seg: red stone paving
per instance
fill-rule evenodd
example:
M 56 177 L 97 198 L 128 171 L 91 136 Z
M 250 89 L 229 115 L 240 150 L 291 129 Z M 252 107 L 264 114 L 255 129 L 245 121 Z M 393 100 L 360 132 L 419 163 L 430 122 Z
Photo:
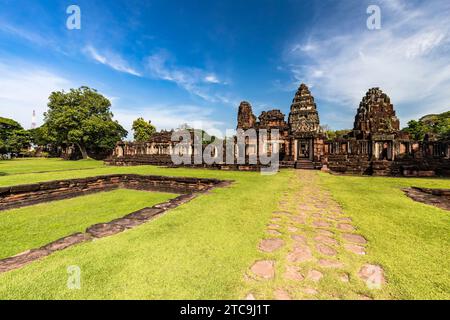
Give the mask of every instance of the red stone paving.
M 371 289 L 381 289 L 382 285 L 386 284 L 385 283 L 384 271 L 381 267 L 377 265 L 365 264 L 360 270 L 358 274 L 360 278 L 366 282 L 368 288 Z
M 303 245 L 296 245 L 292 251 L 288 254 L 287 259 L 290 262 L 304 262 L 309 261 L 313 259 L 313 256 L 310 249 L 307 246 Z
M 316 182 L 317 177 L 315 172 L 301 170 L 296 173 L 300 180 L 302 186 L 294 196 L 290 197 L 290 203 L 281 200 L 283 206 L 297 207 L 297 211 L 287 212 L 288 208 L 273 212 L 277 215 L 289 215 L 289 221 L 277 217 L 273 218 L 267 232 L 286 237 L 290 237 L 292 241 L 279 239 L 263 239 L 258 247 L 263 251 L 270 254 L 286 245 L 290 247 L 284 261 L 280 261 L 280 267 L 286 266 L 281 281 L 292 281 L 289 283 L 285 283 L 290 290 L 303 291 L 307 299 L 315 299 L 315 295 L 319 293 L 317 288 L 305 286 L 314 282 L 320 282 L 324 276 L 323 269 L 327 269 L 327 277 L 333 277 L 337 281 L 341 281 L 343 285 L 350 283 L 350 278 L 364 281 L 369 289 L 379 289 L 386 281 L 382 268 L 376 265 L 366 264 L 360 267 L 358 274 L 343 272 L 343 268 L 356 268 L 360 266 L 346 265 L 340 261 L 336 254 L 351 257 L 352 254 L 365 255 L 367 250 L 364 245 L 368 242 L 363 235 L 353 233 L 357 228 L 353 225 L 351 217 L 345 217 L 342 208 L 331 198 L 331 194 L 322 190 Z M 275 275 L 274 260 L 263 260 L 255 263 L 251 269 L 254 274 L 263 279 L 272 279 Z M 278 280 L 270 299 L 288 300 L 292 298 L 286 289 L 280 286 Z M 336 292 L 321 292 L 321 297 L 341 298 L 346 296 Z M 313 245 L 316 250 L 312 251 L 308 244 Z M 368 296 L 357 293 L 361 297 L 369 298 Z M 282 229 L 284 234 L 278 231 L 273 229 Z M 300 289 L 292 289 L 295 284 Z M 330 258 L 319 258 L 323 255 Z M 303 226 L 293 226 L 297 223 Z M 314 242 L 309 238 L 313 237 Z
M 300 273 L 300 268 L 296 266 L 287 266 L 286 271 L 284 275 L 285 279 L 291 280 L 300 281 L 304 280 L 304 276 Z
M 291 298 L 287 291 L 283 289 L 278 289 L 274 291 L 274 296 L 276 300 L 291 300 Z
M 317 243 L 316 248 L 321 254 L 329 256 L 335 256 L 337 253 L 338 252 L 334 249 L 326 245 L 322 244 L 318 244 Z
M 279 249 L 284 245 L 284 241 L 281 239 L 265 239 L 261 241 L 259 245 L 259 248 L 261 251 L 270 253 L 275 251 Z
M 366 254 L 365 249 L 364 247 L 359 245 L 353 244 L 345 244 L 344 246 L 346 250 L 355 254 L 361 255 L 365 255 Z
M 323 277 L 323 275 L 320 271 L 316 270 L 310 270 L 308 274 L 307 279 L 311 280 L 312 281 L 316 282 L 320 281 Z
M 345 231 L 353 231 L 355 230 L 355 226 L 354 228 L 351 224 L 345 223 L 340 223 L 337 225 L 337 229 Z
M 355 234 L 343 234 L 342 237 L 346 240 L 350 242 L 361 244 L 366 244 L 367 242 L 367 240 L 363 237 L 361 235 Z
M 315 237 L 314 240 L 319 243 L 322 243 L 330 245 L 337 245 L 338 243 L 339 242 L 335 239 L 331 237 L 324 235 L 319 235 Z
M 336 261 L 325 259 L 320 259 L 319 261 L 319 265 L 323 267 L 332 268 L 342 268 L 343 266 L 342 262 Z
M 263 261 L 258 261 L 251 267 L 251 271 L 256 275 L 264 279 L 269 279 L 273 278 L 275 274 L 274 261 L 266 260 L 261 260 Z

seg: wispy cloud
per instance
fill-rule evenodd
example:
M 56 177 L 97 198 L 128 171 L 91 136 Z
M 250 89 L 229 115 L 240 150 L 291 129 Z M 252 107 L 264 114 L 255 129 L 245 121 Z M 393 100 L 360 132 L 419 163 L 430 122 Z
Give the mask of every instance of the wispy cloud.
M 42 115 L 47 109 L 48 96 L 54 91 L 63 89 L 67 90 L 74 85 L 71 81 L 57 74 L 42 68 L 29 65 L 18 64 L 8 61 L 8 63 L 0 61 L 0 116 L 12 118 L 18 121 L 26 128 L 30 127 L 31 121 L 32 111 L 36 110 L 39 123 L 42 123 Z
M 164 50 L 161 50 L 147 58 L 147 67 L 152 77 L 172 82 L 176 84 L 190 93 L 210 102 L 225 102 L 216 94 L 211 90 L 210 85 L 215 84 L 226 84 L 225 82 L 221 81 L 217 75 L 211 72 L 199 68 L 183 66 L 179 66 L 173 63 L 170 53 Z
M 130 74 L 135 76 L 142 77 L 141 73 L 132 68 L 126 60 L 116 53 L 109 51 L 100 53 L 98 50 L 91 45 L 87 45 L 83 50 L 84 53 L 97 62 L 110 67 L 115 70 L 121 72 Z
M 361 98 L 370 87 L 379 86 L 390 96 L 404 122 L 427 113 L 441 112 L 450 108 L 450 67 L 449 63 L 450 49 L 450 1 L 428 1 L 413 5 L 400 0 L 380 2 L 383 22 L 381 30 L 369 31 L 360 18 L 349 33 L 331 35 L 324 30 L 325 26 L 317 26 L 312 33 L 286 49 L 290 69 L 297 85 L 300 81 L 308 83 L 314 87 L 314 92 L 317 97 L 348 110 L 355 110 Z
M 139 108 L 131 110 L 129 109 L 118 107 L 113 107 L 113 111 L 114 115 L 125 128 L 131 133 L 132 122 L 138 117 L 143 117 L 146 119 L 151 119 L 152 123 L 156 126 L 158 130 L 164 129 L 169 130 L 177 128 L 182 124 L 186 123 L 190 126 L 198 129 L 202 129 L 211 134 L 217 136 L 223 136 L 224 132 L 220 130 L 224 128 L 225 122 L 213 119 L 214 109 L 191 105 L 167 105 L 161 104 L 159 105 L 148 105 L 143 108 Z

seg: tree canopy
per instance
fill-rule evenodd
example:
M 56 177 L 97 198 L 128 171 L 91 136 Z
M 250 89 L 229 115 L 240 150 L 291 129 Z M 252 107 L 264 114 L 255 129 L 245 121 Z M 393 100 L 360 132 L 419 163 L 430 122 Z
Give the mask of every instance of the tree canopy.
M 0 154 L 13 153 L 19 153 L 30 145 L 30 137 L 28 133 L 19 123 L 14 120 L 6 118 L 0 117 Z
M 434 114 L 425 116 L 418 120 L 412 120 L 408 122 L 408 126 L 403 130 L 407 132 L 416 140 L 423 140 L 426 134 L 431 134 L 435 135 L 440 139 L 450 139 L 450 111 L 439 114 Z
M 141 142 L 148 141 L 152 135 L 156 132 L 156 128 L 151 123 L 151 121 L 146 121 L 141 117 L 140 117 L 133 122 L 132 129 L 134 132 L 134 140 L 138 142 Z
M 45 122 L 43 130 L 40 137 L 54 142 L 60 145 L 74 145 L 78 147 L 84 159 L 88 157 L 87 149 L 97 149 L 102 150 L 109 149 L 113 149 L 117 141 L 121 140 L 127 135 L 127 131 L 116 121 L 113 120 L 113 115 L 110 110 L 111 104 L 109 100 L 95 90 L 84 86 L 77 89 L 72 89 L 68 92 L 62 91 L 54 92 L 50 95 L 48 105 L 48 111 L 44 114 L 45 118 Z

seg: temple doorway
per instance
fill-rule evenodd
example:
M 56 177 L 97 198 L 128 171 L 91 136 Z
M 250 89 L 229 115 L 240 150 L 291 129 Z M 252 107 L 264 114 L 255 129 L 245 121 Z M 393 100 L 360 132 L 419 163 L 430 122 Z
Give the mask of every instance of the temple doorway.
M 297 147 L 298 153 L 298 159 L 312 159 L 312 143 L 311 139 L 300 139 L 302 140 L 298 140 L 298 149 Z

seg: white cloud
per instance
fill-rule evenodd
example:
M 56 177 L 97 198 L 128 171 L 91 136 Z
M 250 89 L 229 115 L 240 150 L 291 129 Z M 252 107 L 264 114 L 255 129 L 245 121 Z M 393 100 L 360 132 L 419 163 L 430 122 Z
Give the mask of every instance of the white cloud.
M 83 49 L 84 53 L 97 62 L 110 67 L 115 70 L 121 72 L 127 73 L 136 76 L 141 77 L 142 75 L 136 70 L 129 66 L 128 62 L 124 60 L 121 56 L 115 53 L 111 52 L 100 53 L 99 51 L 92 46 L 88 45 Z
M 305 82 L 312 86 L 316 97 L 342 107 L 342 111 L 350 112 L 356 109 L 362 97 L 370 87 L 379 87 L 391 97 L 396 109 L 401 116 L 403 126 L 409 120 L 430 113 L 440 112 L 450 109 L 450 67 L 449 63 L 450 45 L 450 1 L 428 1 L 414 7 L 401 0 L 381 2 L 382 22 L 382 30 L 370 31 L 362 24 L 351 29 L 349 33 L 334 35 L 324 38 L 325 30 L 320 26 L 315 27 L 313 33 L 293 46 L 287 48 L 289 66 L 296 83 Z M 348 124 L 353 120 L 349 117 Z
M 43 114 L 47 109 L 48 98 L 52 91 L 68 89 L 73 86 L 70 81 L 61 76 L 41 68 L 34 67 L 29 65 L 13 65 L 10 60 L 7 64 L 0 61 L 0 116 L 14 119 L 22 124 L 26 129 L 31 126 L 32 111 L 36 110 L 38 125 L 42 124 Z
M 220 82 L 220 80 L 214 75 L 207 75 L 204 79 L 204 81 L 208 83 L 219 84 Z
M 190 93 L 203 99 L 210 102 L 225 102 L 225 100 L 221 99 L 220 95 L 212 91 L 210 85 L 213 84 L 223 84 L 216 75 L 212 73 L 199 68 L 182 66 L 178 66 L 171 62 L 171 56 L 167 51 L 161 50 L 147 58 L 147 67 L 152 77 L 172 82 L 176 84 Z
M 131 129 L 133 121 L 140 117 L 151 120 L 156 127 L 158 131 L 163 129 L 168 130 L 177 128 L 182 124 L 187 123 L 188 125 L 197 129 L 202 129 L 217 136 L 222 132 L 221 130 L 225 124 L 224 122 L 213 119 L 214 110 L 197 106 L 189 105 L 170 106 L 161 104 L 162 105 L 151 105 L 144 108 L 135 109 L 131 110 L 118 107 L 113 107 L 112 110 L 115 119 L 119 121 L 129 133 L 129 138 L 132 138 L 132 133 Z

